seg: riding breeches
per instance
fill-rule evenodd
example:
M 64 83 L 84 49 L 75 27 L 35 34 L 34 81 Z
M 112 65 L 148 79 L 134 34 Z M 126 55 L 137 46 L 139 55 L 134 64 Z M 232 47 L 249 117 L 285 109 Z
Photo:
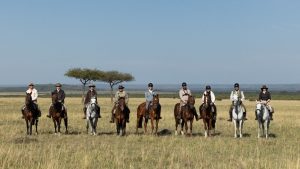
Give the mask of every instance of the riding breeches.
M 274 113 L 274 111 L 271 105 L 268 104 L 266 105 L 268 110 L 272 113 Z M 256 106 L 256 110 L 261 110 L 262 104 L 257 104 Z

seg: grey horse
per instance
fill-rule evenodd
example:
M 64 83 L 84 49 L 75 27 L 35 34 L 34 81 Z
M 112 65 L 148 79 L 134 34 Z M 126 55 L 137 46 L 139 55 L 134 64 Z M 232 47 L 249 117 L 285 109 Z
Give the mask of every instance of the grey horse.
M 265 135 L 265 138 L 268 138 L 270 121 L 270 113 L 269 109 L 268 109 L 266 104 L 259 103 L 261 104 L 257 104 L 256 115 L 257 113 L 258 129 L 258 138 L 260 138 L 262 133 L 262 135 Z
M 96 132 L 96 131 L 98 119 L 97 107 L 96 100 L 95 98 L 92 98 L 91 101 L 87 107 L 86 114 L 86 120 L 87 124 L 86 126 L 87 130 L 87 134 L 90 127 L 91 128 L 90 132 L 92 132 L 89 134 L 94 135 L 98 134 Z
M 234 124 L 235 130 L 234 137 L 237 138 L 238 134 L 238 130 L 239 132 L 239 137 L 242 138 L 243 136 L 242 132 L 244 120 L 243 117 L 243 110 L 241 105 L 241 101 L 238 97 L 234 97 L 233 101 L 234 105 L 234 107 L 232 111 L 233 124 Z

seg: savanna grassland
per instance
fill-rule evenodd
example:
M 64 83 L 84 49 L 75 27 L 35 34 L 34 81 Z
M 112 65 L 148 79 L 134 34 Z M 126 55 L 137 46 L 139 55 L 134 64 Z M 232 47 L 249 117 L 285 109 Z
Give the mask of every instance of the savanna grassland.
M 42 111 L 42 116 L 39 122 L 39 135 L 25 136 L 25 122 L 21 117 L 20 109 L 24 102 L 24 98 L 0 98 L 0 168 L 28 168 L 32 169 L 39 168 L 46 169 L 69 168 L 75 169 L 90 168 L 168 168 L 172 169 L 183 168 L 218 168 L 222 169 L 243 168 L 266 168 L 279 169 L 286 168 L 295 169 L 300 168 L 300 101 L 271 101 L 276 111 L 270 127 L 270 138 L 267 140 L 263 138 L 257 139 L 257 123 L 254 119 L 254 112 L 255 102 L 246 101 L 245 104 L 248 109 L 248 120 L 244 126 L 244 138 L 234 139 L 232 123 L 226 121 L 228 115 L 227 111 L 230 104 L 230 100 L 217 101 L 218 115 L 216 135 L 210 138 L 204 138 L 202 121 L 194 122 L 193 137 L 174 136 L 174 125 L 173 108 L 178 99 L 164 98 L 159 99 L 162 106 L 162 119 L 159 124 L 159 136 L 144 135 L 140 128 L 140 134 L 135 134 L 136 118 L 135 112 L 138 105 L 144 100 L 140 98 L 131 98 L 129 106 L 132 112 L 130 122 L 127 128 L 127 135 L 123 137 L 116 136 L 115 125 L 109 123 L 111 104 L 109 98 L 100 98 L 102 116 L 98 124 L 98 136 L 87 135 L 85 127 L 85 120 L 81 119 L 83 115 L 82 110 L 81 98 L 66 98 L 66 104 L 68 108 L 69 124 L 69 134 L 54 135 L 53 121 L 45 117 L 51 101 L 49 98 L 42 98 L 38 100 Z M 200 99 L 195 100 L 199 108 Z

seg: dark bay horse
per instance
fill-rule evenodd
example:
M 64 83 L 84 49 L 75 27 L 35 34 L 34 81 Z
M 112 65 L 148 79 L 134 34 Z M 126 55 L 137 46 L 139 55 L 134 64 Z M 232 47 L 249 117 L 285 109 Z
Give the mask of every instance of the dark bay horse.
M 194 113 L 192 112 L 196 111 L 195 107 L 194 106 L 195 102 L 195 98 L 193 96 L 189 96 L 187 103 L 183 106 L 181 108 L 181 113 L 180 110 L 180 103 L 177 103 L 174 108 L 175 126 L 175 135 L 178 135 L 178 126 L 181 122 L 181 132 L 182 136 L 184 134 L 183 129 L 184 125 L 185 127 L 185 133 L 191 135 L 192 133 L 193 122 L 194 118 Z M 188 125 L 188 120 L 190 123 L 189 127 Z M 189 134 L 188 132 L 188 128 L 190 128 Z
M 125 97 L 124 99 L 124 97 L 120 97 L 118 101 L 118 104 L 113 108 L 113 112 L 115 108 L 115 116 L 114 114 L 116 126 L 117 131 L 117 135 L 122 136 L 126 134 L 126 113 L 128 113 L 126 109 Z
M 36 107 L 33 105 L 36 104 L 32 101 L 31 94 L 32 93 L 26 93 L 25 102 L 25 107 L 26 108 L 22 109 L 22 113 L 24 116 L 24 117 L 26 124 L 27 131 L 27 135 L 32 135 L 32 126 L 35 125 L 36 129 L 36 134 L 38 134 L 38 129 L 37 131 L 38 125 L 38 113 Z
M 161 108 L 159 102 L 159 96 L 157 93 L 153 98 L 152 105 L 150 105 L 149 112 L 150 119 L 151 123 L 151 130 L 152 128 L 151 134 L 153 134 L 157 135 L 159 119 L 159 114 L 161 110 Z M 146 135 L 147 131 L 147 124 L 149 119 L 147 118 L 146 117 L 146 111 L 147 113 L 146 106 L 146 102 L 144 102 L 140 104 L 137 109 L 137 118 L 136 133 L 138 133 L 138 128 L 142 128 L 143 119 L 144 117 L 144 132 Z M 155 122 L 155 126 L 154 125 L 154 120 Z M 155 129 L 155 131 L 154 132 L 154 127 Z
M 215 122 L 212 111 L 213 106 L 212 105 L 211 96 L 208 94 L 204 94 L 204 102 L 199 108 L 201 118 L 202 117 L 204 125 L 205 133 L 205 137 L 210 136 L 211 136 L 210 132 L 209 131 L 213 128 L 214 130 L 215 126 Z M 216 112 L 216 108 L 214 106 L 215 110 Z
M 61 124 L 61 120 L 64 119 L 65 128 L 65 132 L 67 135 L 68 131 L 68 122 L 66 109 L 65 108 L 63 112 L 63 105 L 62 103 L 58 101 L 58 95 L 54 93 L 52 95 L 52 104 L 50 108 L 49 107 L 49 112 L 52 118 L 54 125 L 55 130 L 55 134 L 57 134 L 57 131 L 60 135 Z

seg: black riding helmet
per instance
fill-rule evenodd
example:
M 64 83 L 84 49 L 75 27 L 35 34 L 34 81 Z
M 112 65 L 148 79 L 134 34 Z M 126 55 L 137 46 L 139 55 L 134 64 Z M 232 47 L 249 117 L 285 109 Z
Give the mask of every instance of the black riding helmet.
M 238 87 L 239 89 L 239 83 L 236 83 L 235 82 L 234 87 Z
M 207 85 L 206 88 L 206 90 L 211 90 L 211 86 L 209 85 Z
M 120 85 L 119 85 L 118 89 L 124 89 L 124 86 Z
M 153 87 L 153 85 L 154 84 L 150 83 L 149 82 L 148 87 Z
M 188 83 L 184 82 L 182 83 L 182 87 L 187 86 L 187 84 Z

